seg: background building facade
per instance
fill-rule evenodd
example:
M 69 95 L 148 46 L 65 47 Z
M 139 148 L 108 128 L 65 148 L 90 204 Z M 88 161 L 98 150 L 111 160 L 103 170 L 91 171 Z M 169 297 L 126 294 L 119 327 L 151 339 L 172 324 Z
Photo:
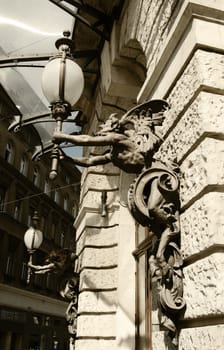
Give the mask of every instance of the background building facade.
M 48 175 L 50 167 L 49 159 L 38 162 L 31 161 L 32 152 L 39 141 L 37 132 L 33 126 L 28 127 L 17 133 L 9 133 L 8 127 L 16 115 L 20 112 L 1 86 L 0 97 L 0 185 L 1 201 L 0 224 L 0 254 L 1 258 L 0 271 L 0 347 L 5 350 L 44 349 L 68 349 L 68 336 L 65 315 L 67 304 L 59 295 L 59 279 L 54 275 L 32 275 L 29 285 L 27 282 L 27 265 L 29 258 L 23 239 L 26 231 L 32 224 L 33 213 L 37 210 L 40 218 L 40 228 L 43 233 L 44 239 L 40 249 L 32 255 L 34 264 L 42 264 L 47 256 L 51 251 L 74 246 L 75 232 L 73 225 L 73 218 L 77 210 L 79 195 L 80 171 L 64 166 L 56 182 L 50 182 Z

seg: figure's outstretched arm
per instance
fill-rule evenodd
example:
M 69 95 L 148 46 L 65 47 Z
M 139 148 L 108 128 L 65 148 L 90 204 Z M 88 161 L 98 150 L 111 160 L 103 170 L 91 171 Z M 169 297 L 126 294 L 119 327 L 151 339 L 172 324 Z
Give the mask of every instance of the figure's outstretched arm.
M 55 265 L 54 263 L 50 263 L 45 265 L 34 265 L 30 263 L 28 263 L 28 265 L 32 270 L 35 274 L 43 274 L 54 271 L 55 269 Z
M 66 133 L 55 132 L 53 136 L 52 141 L 55 143 L 69 142 L 75 145 L 84 146 L 105 146 L 112 145 L 117 142 L 122 141 L 127 138 L 122 134 L 115 133 L 111 133 L 104 136 L 100 136 L 80 135 L 74 135 L 64 134 Z
M 106 164 L 110 162 L 111 160 L 111 158 L 110 153 L 105 153 L 107 154 L 97 156 L 83 157 L 76 158 L 68 157 L 71 160 L 77 165 L 84 167 L 86 167 L 100 165 Z

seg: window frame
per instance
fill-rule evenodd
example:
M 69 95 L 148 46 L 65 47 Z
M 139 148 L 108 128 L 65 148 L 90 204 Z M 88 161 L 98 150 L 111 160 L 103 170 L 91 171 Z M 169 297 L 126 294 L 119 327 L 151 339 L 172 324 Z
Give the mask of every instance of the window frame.
M 150 233 L 148 227 L 144 228 L 140 225 L 136 223 L 136 248 L 133 253 L 136 263 L 136 280 L 135 284 L 136 294 L 136 317 L 135 321 L 136 329 L 136 335 L 135 350 L 152 350 L 152 315 L 151 317 L 152 309 L 152 284 L 150 271 L 149 264 L 149 260 L 152 244 Z M 144 297 L 144 303 L 145 307 L 144 318 L 145 322 L 144 333 L 144 342 L 142 342 L 142 337 L 140 327 L 140 318 L 141 320 L 140 309 L 141 297 Z M 145 257 L 144 266 L 144 277 L 145 289 L 144 291 L 140 290 L 140 275 L 142 272 L 140 264 L 140 260 L 143 256 Z M 145 238 L 140 240 L 140 227 L 145 230 Z

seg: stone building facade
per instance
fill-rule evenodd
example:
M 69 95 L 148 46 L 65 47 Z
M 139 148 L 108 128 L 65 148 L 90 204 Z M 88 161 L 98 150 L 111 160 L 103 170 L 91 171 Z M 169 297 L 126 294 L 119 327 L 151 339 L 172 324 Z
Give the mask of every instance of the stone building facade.
M 69 304 L 60 297 L 58 285 L 60 279 L 55 274 L 41 275 L 31 275 L 28 283 L 28 267 L 29 255 L 24 243 L 24 234 L 31 225 L 33 216 L 36 210 L 40 218 L 39 227 L 43 234 L 43 242 L 40 248 L 33 255 L 33 264 L 43 264 L 50 251 L 58 251 L 74 244 L 75 232 L 73 226 L 73 219 L 75 215 L 74 206 L 79 200 L 79 194 L 80 172 L 68 165 L 64 165 L 56 182 L 49 181 L 50 160 L 46 159 L 38 162 L 33 162 L 31 158 L 33 149 L 39 141 L 38 135 L 34 126 L 29 126 L 15 133 L 8 130 L 9 125 L 20 112 L 1 85 L 0 87 L 0 349 L 7 350 L 54 349 L 67 349 L 69 344 L 65 312 Z
M 104 121 L 111 113 L 121 114 L 132 106 L 145 100 L 162 98 L 168 101 L 171 107 L 166 113 L 166 118 L 160 130 L 164 141 L 156 157 L 178 162 L 181 172 L 180 190 L 181 208 L 181 248 L 184 258 L 184 297 L 188 306 L 178 325 L 179 331 L 178 349 L 185 350 L 201 349 L 210 350 L 222 350 L 224 342 L 223 306 L 224 294 L 223 284 L 224 256 L 223 176 L 224 172 L 223 114 L 224 106 L 224 58 L 223 54 L 224 40 L 224 0 L 136 0 L 125 1 L 120 18 L 114 23 L 110 41 L 105 43 L 101 58 L 101 77 L 95 96 L 95 101 L 86 106 L 86 113 L 92 121 L 89 133 L 96 132 L 100 121 Z M 142 236 L 147 235 L 147 229 L 138 226 L 130 214 L 127 205 L 127 190 L 135 175 L 128 175 L 112 165 L 100 166 L 85 168 L 82 177 L 82 188 L 79 214 L 75 222 L 77 233 L 76 239 L 78 259 L 77 270 L 80 274 L 77 329 L 77 335 L 75 345 L 76 350 L 148 349 L 159 350 L 172 349 L 173 345 L 167 341 L 164 330 L 160 328 L 157 306 L 154 302 L 154 286 L 150 282 L 150 271 L 147 271 L 147 255 L 144 263 L 134 255 Z M 106 205 L 107 215 L 102 217 L 102 191 L 107 193 Z

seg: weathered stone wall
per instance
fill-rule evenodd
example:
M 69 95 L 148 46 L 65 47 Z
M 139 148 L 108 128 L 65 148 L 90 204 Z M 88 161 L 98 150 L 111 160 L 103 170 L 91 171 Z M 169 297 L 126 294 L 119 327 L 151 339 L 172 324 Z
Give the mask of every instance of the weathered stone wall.
M 97 130 L 99 118 L 103 120 L 116 109 L 120 113 L 133 105 L 137 98 L 139 102 L 153 98 L 166 98 L 172 107 L 167 113 L 163 127 L 157 130 L 164 137 L 164 142 L 156 157 L 165 160 L 177 160 L 181 170 L 181 246 L 184 256 L 184 294 L 187 304 L 186 312 L 180 323 L 179 350 L 218 350 L 223 348 L 224 290 L 223 286 L 224 250 L 224 221 L 223 216 L 224 192 L 224 135 L 223 131 L 224 89 L 224 58 L 223 54 L 224 32 L 223 26 L 224 10 L 224 0 L 159 0 L 131 0 L 126 2 L 120 19 L 114 26 L 110 42 L 105 44 L 102 56 L 101 81 L 96 99 L 96 113 L 93 119 L 91 132 Z M 78 328 L 75 348 L 79 350 L 110 350 L 114 349 L 135 350 L 135 267 L 132 252 L 135 248 L 134 223 L 127 210 L 126 201 L 127 190 L 132 178 L 122 173 L 115 167 L 108 165 L 89 168 L 84 171 L 82 179 L 82 190 L 79 214 L 75 224 L 77 228 L 77 253 L 79 257 L 77 269 L 80 273 L 80 289 L 78 311 Z M 152 350 L 172 350 L 172 345 L 166 342 L 164 332 L 160 330 L 157 312 L 153 310 L 152 321 Z M 101 192 L 107 190 L 107 217 L 101 217 Z
M 223 270 L 224 258 L 223 193 L 224 188 L 223 167 L 224 151 L 223 115 L 224 101 L 223 97 L 224 87 L 224 56 L 219 51 L 222 47 L 209 48 L 212 31 L 207 37 L 207 48 L 205 36 L 203 44 L 187 45 L 182 41 L 171 56 L 170 60 L 164 68 L 162 80 L 155 82 L 155 88 L 151 87 L 148 97 L 163 93 L 172 108 L 166 114 L 166 119 L 163 126 L 160 130 L 164 138 L 164 143 L 156 156 L 164 160 L 178 161 L 181 171 L 180 197 L 182 206 L 181 217 L 181 247 L 184 258 L 184 295 L 187 305 L 185 314 L 180 322 L 179 349 L 183 350 L 202 349 L 223 349 L 223 327 L 224 311 L 223 306 L 224 290 L 223 286 L 224 276 Z M 158 322 L 155 317 L 153 340 L 153 349 L 172 349 L 171 345 L 164 345 L 163 331 L 158 331 Z M 172 62 L 177 62 L 178 50 L 184 49 L 182 62 L 172 66 Z M 219 38 L 215 41 L 221 43 L 224 37 L 223 27 L 219 27 Z M 198 31 L 197 25 L 193 27 L 193 18 L 189 29 L 196 35 Z M 139 95 L 147 96 L 147 83 L 144 90 Z M 212 6 L 212 2 L 206 4 Z M 221 5 L 218 1 L 215 5 Z M 214 8 L 210 13 L 214 14 Z M 206 22 L 206 18 L 200 20 Z M 160 86 L 164 81 L 164 87 Z M 171 71 L 173 76 L 171 80 Z M 224 9 L 223 3 L 222 14 Z
M 121 347 L 125 349 L 133 349 L 135 301 L 134 274 L 134 262 L 131 254 L 134 249 L 134 223 L 128 211 L 125 197 L 130 180 L 126 178 L 124 184 L 119 170 L 110 165 L 91 168 L 84 171 L 83 178 L 82 193 L 78 217 L 76 222 L 77 232 L 76 251 L 79 257 L 77 269 L 80 273 L 78 309 L 77 336 L 75 349 L 96 349 L 109 350 Z M 101 199 L 102 191 L 107 191 L 107 215 L 102 217 L 102 206 Z M 132 346 L 128 347 L 129 338 L 132 339 Z

